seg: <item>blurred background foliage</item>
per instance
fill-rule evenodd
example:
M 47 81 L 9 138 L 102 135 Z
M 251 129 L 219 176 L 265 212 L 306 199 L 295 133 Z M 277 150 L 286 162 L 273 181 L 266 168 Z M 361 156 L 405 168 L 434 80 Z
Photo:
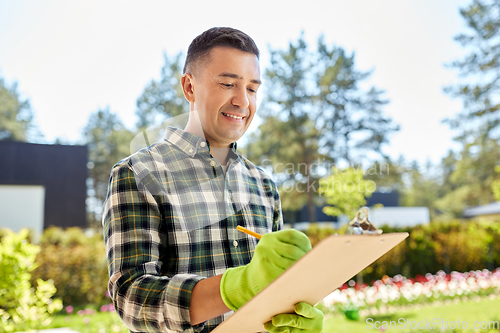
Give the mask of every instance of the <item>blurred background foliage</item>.
M 458 79 L 455 84 L 442 88 L 445 94 L 462 101 L 463 109 L 454 116 L 443 120 L 454 132 L 459 149 L 450 150 L 437 164 L 406 160 L 402 154 L 398 159 L 385 156 L 383 148 L 390 144 L 391 135 L 401 129 L 385 111 L 389 102 L 383 89 L 367 83 L 374 70 L 363 71 L 358 68 L 355 51 L 349 54 L 341 45 L 327 43 L 323 35 L 319 35 L 315 45 L 308 45 L 303 33 L 282 48 L 269 47 L 270 63 L 262 72 L 268 88 L 259 93 L 259 114 L 261 121 L 256 131 L 245 137 L 238 146 L 241 152 L 251 160 L 271 173 L 280 190 L 283 210 L 293 212 L 308 206 L 308 222 L 316 222 L 315 206 L 325 206 L 324 198 L 319 195 L 320 179 L 326 176 L 331 165 L 357 167 L 378 172 L 365 175 L 365 179 L 375 181 L 378 190 L 397 190 L 400 194 L 400 205 L 428 207 L 433 221 L 451 221 L 462 217 L 463 210 L 468 207 L 482 205 L 500 200 L 500 170 L 500 140 L 500 49 L 497 44 L 500 33 L 500 2 L 492 0 L 474 0 L 459 10 L 467 28 L 464 32 L 457 32 L 455 39 L 465 50 L 466 55 L 447 64 L 448 68 L 457 72 Z M 87 145 L 89 150 L 88 177 L 88 222 L 90 227 L 100 228 L 102 204 L 105 199 L 110 170 L 115 163 L 134 152 L 130 147 L 131 139 L 141 131 L 182 113 L 188 109 L 180 85 L 185 54 L 168 55 L 165 51 L 163 65 L 159 71 L 159 78 L 150 80 L 136 100 L 136 122 L 132 128 L 127 128 L 119 116 L 108 107 L 100 108 L 90 115 L 77 143 Z M 42 136 L 33 120 L 35 113 L 28 99 L 20 96 L 16 82 L 10 84 L 0 77 L 0 140 L 10 140 L 34 142 Z M 58 139 L 55 143 L 68 143 Z
M 360 208 L 366 204 L 366 198 L 371 196 L 376 187 L 375 183 L 370 182 L 364 179 L 363 170 L 359 169 L 349 168 L 342 170 L 333 166 L 330 176 L 321 179 L 319 183 L 320 184 L 319 193 L 325 197 L 325 201 L 330 206 L 326 206 L 322 209 L 326 215 L 335 216 L 345 215 L 350 219 L 354 218 Z
M 46 280 L 51 279 L 57 289 L 55 296 L 61 298 L 65 305 L 104 304 L 109 300 L 105 296 L 107 289 L 108 275 L 106 255 L 102 234 L 87 235 L 79 228 L 69 228 L 65 230 L 53 226 L 45 230 L 39 245 L 41 249 L 36 258 L 38 266 L 32 273 L 32 280 L 39 278 Z
M 486 268 L 490 270 L 500 266 L 500 223 L 488 221 L 470 221 L 466 223 L 456 220 L 444 222 L 433 222 L 429 224 L 403 228 L 393 228 L 385 226 L 380 227 L 385 233 L 400 232 L 409 232 L 409 237 L 360 273 L 364 280 L 368 283 L 381 278 L 385 275 L 390 276 L 401 274 L 406 277 L 413 277 L 443 270 L 448 273 L 452 271 L 464 272 L 474 270 L 480 270 Z M 310 227 L 306 232 L 314 247 L 319 241 L 332 234 L 344 234 L 346 228 L 334 229 L 321 228 L 316 224 Z
M 57 298 L 53 299 L 56 289 L 52 280 L 36 278 L 31 272 L 39 266 L 35 259 L 42 247 L 29 243 L 29 231 L 23 228 L 19 233 L 15 233 L 8 229 L 0 229 L 0 333 L 7 332 L 13 332 L 17 330 L 25 330 L 39 325 L 46 326 L 51 322 L 51 314 L 62 309 L 62 301 Z

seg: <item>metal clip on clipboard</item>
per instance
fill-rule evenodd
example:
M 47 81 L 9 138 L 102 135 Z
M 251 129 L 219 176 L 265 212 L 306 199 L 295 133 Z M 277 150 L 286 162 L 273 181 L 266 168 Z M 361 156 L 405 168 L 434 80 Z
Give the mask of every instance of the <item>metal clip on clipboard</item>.
M 355 217 L 348 224 L 345 234 L 348 235 L 360 235 L 365 234 L 380 235 L 383 231 L 374 227 L 372 223 L 368 220 L 369 208 L 365 206 L 360 209 Z

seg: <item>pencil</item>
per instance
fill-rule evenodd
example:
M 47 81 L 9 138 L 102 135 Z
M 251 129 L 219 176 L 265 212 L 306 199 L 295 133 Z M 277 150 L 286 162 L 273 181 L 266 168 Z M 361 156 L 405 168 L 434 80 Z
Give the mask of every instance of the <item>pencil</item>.
M 236 229 L 242 232 L 255 237 L 260 240 L 262 236 L 259 234 L 247 229 L 243 227 L 238 225 Z

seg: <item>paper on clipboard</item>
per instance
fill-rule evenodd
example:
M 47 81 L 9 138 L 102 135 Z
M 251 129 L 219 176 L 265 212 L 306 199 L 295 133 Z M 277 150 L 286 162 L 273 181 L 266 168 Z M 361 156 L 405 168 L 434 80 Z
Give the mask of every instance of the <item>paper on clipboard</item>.
M 379 235 L 348 235 L 330 236 L 323 240 L 263 290 L 217 327 L 212 333 L 246 333 L 265 332 L 264 323 L 271 320 L 272 316 L 282 313 L 293 313 L 294 304 L 303 301 L 314 305 L 401 242 L 410 234 L 407 233 L 391 233 Z

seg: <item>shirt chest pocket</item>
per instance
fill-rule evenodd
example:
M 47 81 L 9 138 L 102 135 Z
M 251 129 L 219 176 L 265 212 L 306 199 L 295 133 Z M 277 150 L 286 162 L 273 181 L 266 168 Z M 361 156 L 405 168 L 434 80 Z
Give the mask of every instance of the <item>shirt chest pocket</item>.
M 263 200 L 259 202 L 255 203 L 250 203 L 243 207 L 243 212 L 245 227 L 249 229 L 262 235 L 273 231 L 274 207 L 270 201 L 267 202 Z

